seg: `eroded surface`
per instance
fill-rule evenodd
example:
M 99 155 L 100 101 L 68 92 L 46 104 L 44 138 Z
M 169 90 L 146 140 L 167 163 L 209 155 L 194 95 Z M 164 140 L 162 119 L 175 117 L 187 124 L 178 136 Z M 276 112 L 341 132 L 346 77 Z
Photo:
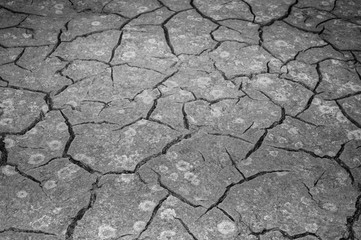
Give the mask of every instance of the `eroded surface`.
M 24 239 L 65 240 L 90 239 L 158 240 L 176 239 L 197 240 L 242 239 L 253 240 L 284 239 L 355 240 L 361 238 L 361 0 L 356 0 L 244 0 L 236 1 L 214 0 L 114 0 L 14 1 L 2 0 L 0 7 L 0 240 Z

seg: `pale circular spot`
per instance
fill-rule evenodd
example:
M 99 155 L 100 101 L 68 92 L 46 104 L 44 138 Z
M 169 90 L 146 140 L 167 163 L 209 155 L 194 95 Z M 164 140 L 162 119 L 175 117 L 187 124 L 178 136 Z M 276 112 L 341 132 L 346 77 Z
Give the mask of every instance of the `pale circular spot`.
M 90 164 L 94 163 L 94 158 L 81 153 L 77 153 L 74 157 L 74 159 L 85 162 L 85 163 Z
M 324 203 L 322 206 L 323 208 L 332 212 L 336 212 L 338 209 L 336 205 L 332 203 Z
M 69 87 L 69 89 L 68 87 L 66 91 L 69 92 L 74 93 L 79 91 L 80 90 L 76 87 Z
M 167 173 L 169 169 L 168 167 L 164 165 L 160 165 L 159 167 L 159 171 L 163 173 Z
M 28 192 L 25 191 L 25 190 L 21 190 L 17 192 L 16 195 L 18 198 L 26 198 L 28 196 Z
M 233 82 L 227 82 L 226 86 L 229 88 L 234 89 L 236 87 Z
M 176 163 L 176 168 L 180 171 L 186 171 L 191 169 L 192 167 L 193 166 L 189 163 L 183 160 L 181 160 Z
M 321 5 L 325 6 L 329 6 L 331 4 L 327 1 L 323 1 L 322 0 Z
M 62 12 L 64 11 L 59 10 L 56 10 L 55 13 L 59 15 L 64 13 Z
M 52 218 L 50 216 L 44 215 L 42 217 L 38 219 L 33 222 L 30 223 L 31 226 L 35 229 L 40 229 L 38 230 L 48 227 L 52 220 Z
M 132 38 L 131 34 L 129 33 L 124 33 L 123 35 L 123 39 L 128 39 Z
M 132 174 L 122 174 L 120 178 L 121 181 L 125 183 L 129 183 L 134 180 L 134 175 Z
M 297 77 L 300 79 L 307 80 L 309 80 L 309 78 L 307 74 L 303 73 L 299 73 L 298 75 L 297 73 Z
M 50 149 L 54 151 L 56 150 L 60 150 L 62 147 L 62 142 L 58 140 L 53 140 L 47 143 L 47 144 Z
M 234 233 L 236 230 L 236 226 L 233 222 L 224 220 L 225 221 L 223 221 L 218 224 L 217 225 L 217 230 L 222 234 L 226 235 Z
M 325 154 L 332 157 L 333 157 L 337 154 L 335 153 L 337 152 L 329 151 Z
M 165 202 L 166 205 L 175 206 L 179 203 L 179 199 L 173 196 L 169 196 Z
M 276 42 L 275 40 L 275 45 L 280 48 L 283 47 L 288 47 L 289 46 L 288 43 L 282 40 L 277 40 Z
M 215 98 L 219 98 L 223 96 L 224 92 L 225 91 L 216 89 L 214 90 L 213 90 L 209 93 Z
M 130 127 L 127 131 L 124 132 L 125 136 L 128 137 L 132 137 L 136 135 L 137 133 L 135 129 Z
M 137 162 L 133 159 L 130 157 L 127 159 L 121 164 L 122 168 L 124 168 L 126 170 L 133 171 L 135 168 L 137 164 Z
M 178 156 L 177 152 L 173 151 L 170 151 L 166 153 L 166 158 L 169 160 L 174 160 L 178 158 Z
M 269 154 L 274 157 L 277 157 L 278 153 L 278 151 L 270 151 Z
M 142 6 L 138 8 L 138 13 L 144 12 L 148 10 L 148 7 L 144 6 Z
M 294 127 L 291 127 L 288 131 L 289 133 L 293 135 L 297 135 L 299 133 L 298 130 L 299 132 L 298 128 Z
M 29 134 L 34 135 L 38 133 L 38 129 L 35 127 L 31 129 L 26 133 Z
M 5 167 L 4 165 L 1 169 L 2 173 L 7 176 L 11 176 L 17 174 L 16 169 L 14 166 L 6 165 Z
M 322 155 L 323 153 L 323 152 L 320 148 L 316 148 L 314 151 L 314 153 L 318 155 Z
M 24 33 L 22 34 L 24 38 L 29 38 L 33 35 L 30 34 Z
M 318 108 L 321 113 L 324 114 L 329 114 L 333 113 L 336 109 L 335 107 L 324 105 L 320 105 Z
M 211 79 L 210 77 L 201 77 L 197 79 L 196 78 L 197 85 L 201 88 L 205 88 L 210 85 Z
M 102 238 L 100 239 L 105 239 L 112 238 L 116 237 L 116 232 L 118 231 L 114 228 L 108 225 L 101 225 L 98 229 L 98 237 Z
M 101 56 L 105 54 L 106 53 L 102 50 L 98 50 L 100 51 L 96 51 L 93 53 L 97 56 Z
M 146 226 L 146 222 L 142 221 L 138 221 L 134 223 L 133 226 L 133 230 L 137 232 L 138 232 L 142 231 L 145 227 Z
M 186 186 L 180 186 L 178 189 L 180 192 L 186 195 L 188 195 L 190 192 L 190 188 Z
M 0 103 L 0 107 L 11 109 L 12 109 L 14 104 L 14 100 L 10 98 L 4 100 Z
M 49 109 L 48 105 L 44 105 L 41 107 L 41 111 L 44 113 L 46 113 L 50 110 Z
M 277 92 L 272 92 L 274 95 L 275 100 L 278 101 L 287 101 L 288 99 L 285 94 L 284 94 Z
M 197 177 L 194 173 L 190 172 L 185 172 L 184 174 L 184 178 L 187 180 L 192 181 L 193 179 L 197 179 Z
M 262 85 L 266 86 L 273 83 L 274 82 L 271 78 L 263 76 L 261 76 L 257 78 L 256 83 Z
M 72 100 L 73 101 L 69 101 L 65 104 L 68 105 L 74 108 L 78 106 L 78 103 L 76 101 Z
M 336 118 L 339 122 L 344 123 L 348 122 L 348 119 L 343 115 L 341 111 L 338 111 L 336 115 Z
M 0 120 L 0 126 L 5 126 L 9 125 L 13 123 L 13 119 L 11 118 L 4 118 Z
M 312 104 L 316 105 L 320 105 L 322 101 L 320 101 L 322 100 L 318 98 L 314 98 L 312 102 Z
M 303 147 L 303 143 L 299 141 L 300 142 L 297 142 L 294 144 L 296 148 L 302 148 Z
M 137 124 L 138 125 L 145 125 L 149 122 L 147 120 L 143 119 L 142 119 L 138 121 Z
M 148 200 L 141 202 L 138 207 L 140 209 L 143 211 L 152 211 L 156 205 L 155 202 Z
M 285 171 L 283 172 L 277 172 L 276 175 L 279 176 L 284 176 L 290 173 Z
M 319 227 L 316 223 L 311 223 L 313 224 L 305 224 L 305 230 L 309 232 L 314 232 L 312 233 L 318 232 L 316 231 L 320 228 Z
M 31 155 L 29 158 L 28 163 L 34 165 L 38 164 L 44 161 L 45 160 L 45 156 L 44 155 L 40 153 L 38 153 Z
M 62 208 L 61 207 L 57 207 L 53 209 L 52 212 L 52 213 L 57 214 L 59 214 L 61 212 Z
M 50 189 L 52 189 L 56 187 L 57 185 L 56 181 L 54 180 L 49 180 L 44 183 L 44 187 L 49 190 Z
M 350 140 L 361 140 L 361 129 L 356 129 L 358 130 L 349 131 L 347 134 L 347 138 Z
M 163 119 L 162 115 L 158 114 L 156 114 L 156 116 L 155 114 L 153 118 L 157 120 L 162 120 Z
M 136 54 L 134 51 L 130 51 L 128 52 L 124 52 L 122 55 L 123 58 L 133 58 L 137 55 Z
M 172 173 L 169 175 L 169 179 L 171 179 L 173 181 L 177 181 L 178 177 L 178 174 L 176 173 Z
M 237 118 L 233 120 L 233 123 L 241 124 L 245 123 L 245 120 L 242 118 Z
M 155 192 L 164 190 L 165 189 L 156 184 L 153 185 L 148 188 L 151 189 L 152 191 L 156 191 Z
M 62 4 L 56 4 L 55 3 L 54 8 L 60 10 L 64 9 L 64 5 Z
M 177 216 L 175 210 L 170 208 L 163 210 L 160 215 L 161 219 L 171 220 L 175 218 Z
M 101 22 L 99 21 L 95 21 L 91 22 L 91 25 L 94 26 L 100 26 L 101 24 Z
M 191 180 L 191 184 L 196 185 L 194 186 L 198 186 L 200 184 L 200 180 L 197 178 Z
M 148 38 L 148 43 L 155 44 L 157 43 L 157 40 L 153 38 L 149 39 Z
M 63 180 L 67 178 L 71 178 L 73 174 L 80 170 L 80 167 L 74 164 L 70 164 L 65 167 L 61 169 L 57 172 L 58 177 Z
M 220 54 L 221 59 L 222 58 L 226 58 L 230 56 L 230 53 L 226 51 L 222 51 Z
M 242 165 L 246 166 L 251 164 L 253 160 L 252 158 L 248 158 L 243 160 L 239 163 Z
M 159 236 L 159 239 L 162 240 L 167 240 L 172 239 L 170 238 L 176 235 L 176 232 L 172 230 L 164 230 L 166 231 L 162 231 Z
M 352 160 L 353 162 L 358 164 L 361 163 L 361 161 L 358 157 L 354 157 Z
M 5 146 L 7 149 L 11 148 L 15 146 L 15 141 L 13 139 L 6 137 L 4 140 Z

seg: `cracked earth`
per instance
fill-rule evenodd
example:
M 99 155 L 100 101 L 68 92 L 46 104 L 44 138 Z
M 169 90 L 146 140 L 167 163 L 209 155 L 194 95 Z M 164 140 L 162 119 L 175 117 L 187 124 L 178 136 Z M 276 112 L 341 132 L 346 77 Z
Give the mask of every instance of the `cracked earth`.
M 0 239 L 72 240 L 83 239 L 151 240 L 206 240 L 233 239 L 244 240 L 290 239 L 313 240 L 360 240 L 361 234 L 361 0 L 147 0 L 82 0 L 0 0 Z

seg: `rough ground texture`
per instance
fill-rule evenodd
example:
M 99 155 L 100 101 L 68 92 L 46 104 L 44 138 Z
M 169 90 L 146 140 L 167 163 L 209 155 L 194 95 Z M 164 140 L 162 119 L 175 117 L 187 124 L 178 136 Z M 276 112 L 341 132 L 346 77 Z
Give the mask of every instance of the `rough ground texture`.
M 323 240 L 361 240 L 361 0 L 355 0 L 115 0 L 0 0 L 0 240 L 28 239 L 53 240 L 101 239 L 134 240 L 217 240 L 221 239 L 256 240 L 280 239 Z

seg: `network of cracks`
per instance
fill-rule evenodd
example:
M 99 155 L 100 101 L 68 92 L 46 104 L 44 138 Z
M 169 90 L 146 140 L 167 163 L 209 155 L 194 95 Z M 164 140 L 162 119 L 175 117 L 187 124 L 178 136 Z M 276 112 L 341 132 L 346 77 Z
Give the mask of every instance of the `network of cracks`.
M 74 240 L 79 239 L 140 240 L 153 239 L 216 240 L 223 239 L 248 240 L 289 239 L 312 240 L 356 240 L 361 238 L 361 0 L 136 0 L 49 0 L 0 0 L 0 239 Z

